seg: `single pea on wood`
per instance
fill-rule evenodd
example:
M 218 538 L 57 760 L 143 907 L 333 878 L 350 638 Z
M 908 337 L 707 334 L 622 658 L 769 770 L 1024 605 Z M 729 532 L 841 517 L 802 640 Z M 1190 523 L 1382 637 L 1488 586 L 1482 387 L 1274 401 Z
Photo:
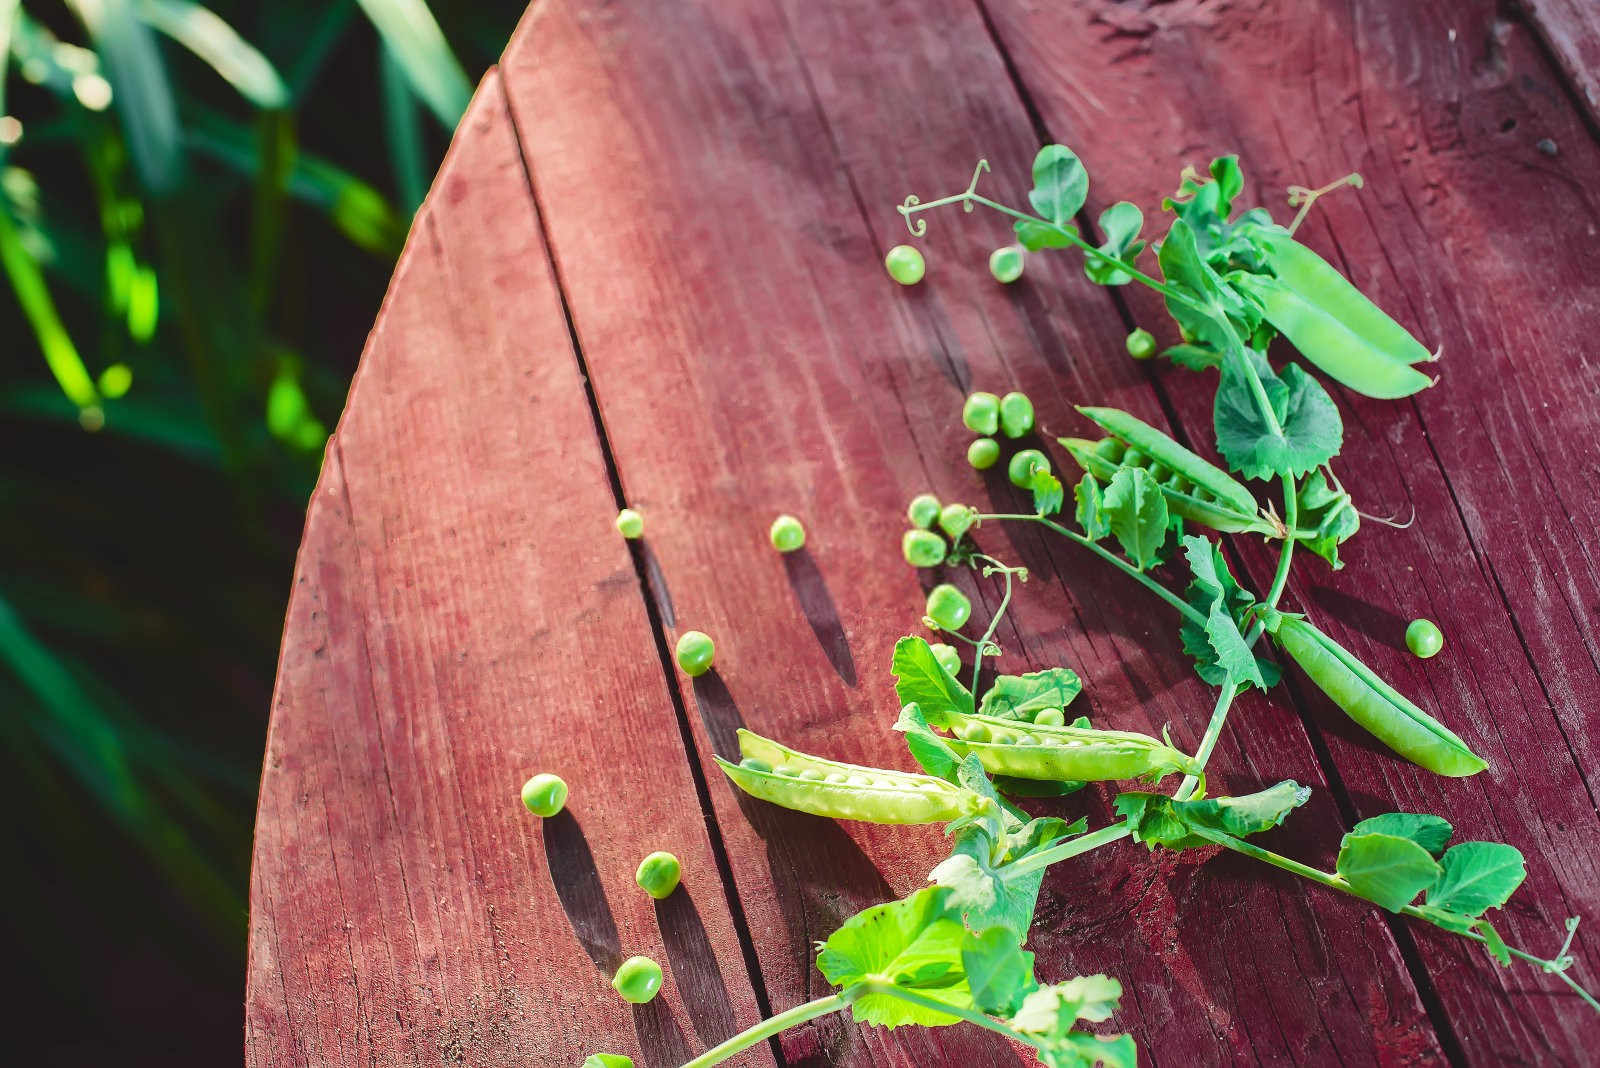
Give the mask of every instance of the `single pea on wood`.
M 913 498 L 908 504 L 907 513 L 908 519 L 914 527 L 925 529 L 932 527 L 940 515 L 941 504 L 937 497 L 930 493 L 923 493 Z
M 1024 250 L 1017 245 L 1001 247 L 993 251 L 989 259 L 989 269 L 992 276 L 1003 284 L 1009 284 L 1016 281 L 1022 276 L 1024 268 Z
M 975 392 L 968 397 L 964 403 L 962 415 L 963 424 L 970 430 L 978 434 L 991 437 L 999 431 L 1000 399 L 995 394 L 987 392 Z
M 715 648 L 712 639 L 704 633 L 696 630 L 691 630 L 682 635 L 676 644 L 676 658 L 683 671 L 691 677 L 696 677 L 704 674 L 711 669 L 714 660 Z
M 663 973 L 660 965 L 650 958 L 643 956 L 633 956 L 622 962 L 612 981 L 612 986 L 624 1000 L 634 1004 L 643 1004 L 652 1001 L 662 987 Z
M 1419 618 L 1411 622 L 1406 628 L 1405 637 L 1407 646 L 1412 653 L 1419 658 L 1426 659 L 1432 657 L 1441 651 L 1444 641 L 1442 633 L 1436 624 L 1426 618 Z
M 999 459 L 1001 450 L 999 444 L 992 437 L 982 437 L 973 441 L 969 447 L 967 453 L 968 462 L 975 470 L 986 470 L 994 466 Z
M 943 562 L 947 552 L 946 544 L 943 538 L 929 530 L 914 529 L 905 532 L 902 539 L 902 553 L 907 562 L 915 567 L 934 567 Z
M 1033 429 L 1035 422 L 1035 412 L 1031 401 L 1024 393 L 1013 391 L 1005 395 L 1000 401 L 999 418 L 1001 428 L 1006 437 L 1014 439 L 1022 437 Z
M 645 857 L 636 871 L 636 883 L 654 899 L 661 900 L 671 895 L 679 885 L 681 874 L 681 863 L 674 854 L 664 851 L 655 851 Z
M 540 773 L 531 777 L 523 786 L 521 792 L 522 801 L 529 811 L 543 818 L 551 818 L 558 814 L 563 808 L 568 795 L 568 786 L 561 777 L 552 773 Z
M 615 526 L 618 532 L 626 539 L 633 540 L 641 537 L 644 530 L 644 518 L 637 510 L 625 508 L 618 512 L 615 522 Z
M 797 551 L 805 545 L 806 533 L 800 520 L 792 515 L 785 514 L 777 517 L 770 528 L 769 536 L 772 546 L 780 552 L 787 553 Z
M 885 258 L 885 265 L 891 278 L 902 285 L 909 286 L 917 284 L 925 277 L 926 265 L 923 255 L 915 246 L 901 244 L 891 248 Z
M 958 631 L 970 618 L 972 608 L 970 600 L 963 592 L 953 585 L 946 583 L 937 586 L 929 593 L 926 604 L 926 616 L 941 630 Z

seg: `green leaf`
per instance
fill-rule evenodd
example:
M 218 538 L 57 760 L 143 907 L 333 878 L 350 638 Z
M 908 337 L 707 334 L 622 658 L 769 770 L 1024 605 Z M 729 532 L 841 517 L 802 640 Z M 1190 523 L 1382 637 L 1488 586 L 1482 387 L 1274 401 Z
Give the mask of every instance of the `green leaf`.
M 1038 1051 L 1040 1062 L 1050 1068 L 1095 1068 L 1098 1064 L 1108 1068 L 1137 1068 L 1137 1048 L 1131 1035 L 1102 1036 L 1080 1032 L 1075 1032 L 1064 1036 L 1051 1048 Z
M 1038 712 L 1047 709 L 1064 709 L 1082 692 L 1082 681 L 1071 669 L 1058 667 L 1018 676 L 1005 675 L 997 677 L 989 690 L 984 694 L 979 710 L 979 714 L 1031 722 Z
M 212 68 L 244 97 L 260 108 L 271 110 L 283 108 L 288 104 L 288 90 L 272 64 L 220 17 L 205 7 L 187 0 L 139 0 L 137 9 L 140 17 L 151 26 L 179 43 Z
M 1222 354 L 1210 346 L 1192 343 L 1181 343 L 1163 350 L 1160 355 L 1178 366 L 1191 370 L 1199 371 L 1219 367 L 1222 362 Z
M 1169 312 L 1190 336 L 1222 352 L 1238 346 L 1238 339 L 1228 323 L 1237 320 L 1247 334 L 1254 330 L 1255 313 L 1222 279 L 1197 250 L 1195 233 L 1183 218 L 1174 221 L 1158 252 L 1158 262 L 1168 285 L 1198 304 L 1199 308 L 1167 296 L 1166 302 Z
M 1054 817 L 1040 817 L 996 838 L 991 826 L 972 825 L 957 834 L 952 856 L 934 868 L 928 879 L 951 890 L 948 907 L 964 915 L 969 928 L 980 930 L 999 925 L 1011 930 L 1019 942 L 1025 941 L 1032 922 L 1044 869 L 1016 874 L 1015 863 L 1087 830 L 1086 818 L 1069 825 Z
M 1501 907 L 1526 878 L 1524 857 L 1516 847 L 1501 843 L 1475 841 L 1457 844 L 1446 851 L 1440 861 L 1443 872 L 1436 884 L 1429 888 L 1426 899 L 1428 905 L 1475 918 L 1488 909 Z
M 1276 683 L 1281 676 L 1275 664 L 1254 655 L 1245 642 L 1239 624 L 1246 610 L 1256 603 L 1254 597 L 1239 586 L 1232 576 L 1218 544 L 1198 535 L 1185 535 L 1181 539 L 1193 577 L 1185 596 L 1186 602 L 1207 617 L 1203 626 L 1185 617 L 1181 625 L 1180 635 L 1186 652 L 1194 659 L 1197 672 L 1210 685 L 1222 685 L 1231 679 L 1237 683 L 1247 682 L 1264 689 Z
M 95 3 L 77 3 L 73 5 L 88 30 L 106 78 L 113 90 L 112 101 L 120 117 L 134 165 L 144 186 L 157 194 L 171 191 L 180 181 L 183 171 L 180 124 L 170 82 L 156 42 L 148 26 L 135 15 L 133 0 L 101 0 Z
M 1048 1039 L 1061 1038 L 1073 1030 L 1078 1021 L 1103 1022 L 1115 1012 L 1123 989 L 1117 979 L 1101 974 L 1075 977 L 1065 982 L 1043 985 L 1028 993 L 1011 1021 L 1011 1027 L 1023 1034 Z
M 1410 839 L 1420 845 L 1436 858 L 1442 854 L 1452 833 L 1452 826 L 1442 818 L 1434 815 L 1394 812 L 1379 815 L 1363 820 L 1356 824 L 1351 833 L 1357 835 L 1375 833 Z
M 969 931 L 961 950 L 961 958 L 974 1006 L 987 1014 L 1006 1016 L 1016 1009 L 1027 989 L 1033 986 L 1033 954 L 1022 950 L 1018 935 L 1006 927 L 996 926 L 984 930 L 980 933 Z
M 1132 203 L 1124 201 L 1111 205 L 1099 216 L 1099 226 L 1107 240 L 1098 248 L 1100 252 L 1130 267 L 1145 246 L 1145 242 L 1137 240 L 1143 219 L 1140 209 Z M 1085 271 L 1090 280 L 1097 284 L 1110 286 L 1127 284 L 1134 277 L 1126 271 L 1091 257 L 1085 260 Z
M 1387 834 L 1351 833 L 1343 837 L 1335 869 L 1350 885 L 1354 893 L 1391 911 L 1398 911 L 1413 900 L 1416 895 L 1434 884 L 1442 870 L 1425 848 L 1410 839 Z
M 1177 801 L 1165 795 L 1132 792 L 1119 795 L 1114 802 L 1115 810 L 1124 817 L 1134 838 L 1153 848 L 1157 846 L 1178 850 L 1198 848 L 1214 843 L 1192 832 L 1199 828 L 1241 838 L 1279 826 L 1291 811 L 1309 800 L 1310 790 L 1291 780 L 1286 780 L 1266 789 L 1247 795 L 1195 801 Z
M 942 737 L 933 731 L 917 704 L 911 703 L 904 706 L 893 729 L 905 734 L 908 748 L 915 760 L 929 774 L 953 783 L 957 781 L 957 771 L 963 759 L 952 750 Z
M 1070 149 L 1058 144 L 1044 146 L 1036 155 L 1032 169 L 1034 186 L 1028 195 L 1035 212 L 1043 219 L 1056 224 L 1070 223 L 1083 206 L 1087 198 L 1088 176 L 1080 160 Z
M 1103 494 L 1101 486 L 1092 474 L 1086 473 L 1076 486 L 1074 492 L 1076 503 L 1076 520 L 1086 536 L 1093 541 L 1099 541 L 1111 532 L 1103 511 Z
M 1335 571 L 1342 567 L 1337 548 L 1359 530 L 1360 516 L 1348 494 L 1335 481 L 1332 485 L 1322 469 L 1311 472 L 1298 489 L 1296 526 L 1298 530 L 1316 532 L 1312 538 L 1299 540 L 1301 545 L 1328 561 Z
M 414 90 L 447 129 L 455 129 L 472 95 L 472 88 L 463 69 L 448 45 L 425 0 L 357 0 L 406 74 Z
M 907 636 L 896 642 L 891 667 L 896 679 L 896 690 L 902 705 L 916 703 L 929 723 L 942 724 L 949 713 L 970 714 L 974 711 L 973 695 L 940 665 L 927 641 L 921 637 Z
M 1214 420 L 1218 449 L 1231 468 L 1254 480 L 1286 474 L 1300 476 L 1327 462 L 1339 452 L 1342 442 L 1342 421 L 1335 404 L 1322 385 L 1295 365 L 1288 366 L 1276 381 L 1263 378 L 1269 403 L 1278 423 L 1276 430 L 1267 424 L 1244 372 L 1234 361 L 1224 362 L 1214 406 Z
M 1117 538 L 1130 560 L 1141 570 L 1154 564 L 1167 534 L 1169 519 L 1166 501 L 1155 478 L 1144 468 L 1121 467 L 1113 477 L 1102 498 L 1102 511 L 1111 533 Z
M 970 1006 L 971 999 L 960 957 L 967 930 L 948 907 L 949 889 L 931 887 L 916 892 L 904 899 L 868 908 L 854 916 L 821 945 L 816 965 L 830 983 L 843 989 L 868 980 L 892 983 L 931 999 L 960 1007 Z M 893 1028 L 905 1024 L 937 1026 L 955 1023 L 958 1018 L 883 994 L 870 994 L 856 999 L 852 1005 L 855 1021 Z
M 1044 468 L 1035 468 L 1031 475 L 1031 489 L 1036 513 L 1041 516 L 1048 516 L 1059 512 L 1064 502 L 1064 487 L 1056 476 Z
M 1487 952 L 1504 967 L 1509 967 L 1511 963 L 1511 956 L 1507 945 L 1491 922 L 1486 919 L 1479 919 L 1475 925 L 1475 929 L 1485 940 L 1484 944 Z
M 398 195 L 406 213 L 414 215 L 425 198 L 431 169 L 426 162 L 421 111 L 404 70 L 391 47 L 384 43 L 380 53 L 380 77 L 384 123 L 391 167 Z

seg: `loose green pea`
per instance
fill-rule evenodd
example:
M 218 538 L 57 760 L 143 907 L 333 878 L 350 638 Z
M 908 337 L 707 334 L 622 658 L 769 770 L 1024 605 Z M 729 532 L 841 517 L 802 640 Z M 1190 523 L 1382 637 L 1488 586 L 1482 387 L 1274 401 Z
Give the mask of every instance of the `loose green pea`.
M 624 1000 L 634 1004 L 643 1004 L 652 1001 L 662 987 L 663 975 L 660 965 L 646 956 L 633 956 L 624 961 L 613 978 L 612 986 Z
M 962 504 L 952 503 L 944 507 L 939 514 L 938 521 L 939 526 L 953 541 L 958 539 L 973 525 L 975 512 L 971 507 Z
M 693 678 L 704 674 L 711 669 L 714 660 L 715 648 L 712 639 L 701 631 L 687 631 L 679 639 L 676 646 L 676 658 L 683 671 Z
M 957 631 L 967 622 L 971 614 L 971 603 L 965 594 L 953 585 L 947 583 L 938 585 L 929 593 L 926 604 L 926 614 L 940 629 Z
M 1009 284 L 1021 277 L 1024 267 L 1024 250 L 1017 246 L 1006 246 L 993 251 L 989 259 L 989 268 L 992 275 L 996 280 L 1004 284 Z
M 642 536 L 644 527 L 643 516 L 636 510 L 629 508 L 624 508 L 618 514 L 615 521 L 616 528 L 623 537 L 630 540 L 636 539 Z
M 777 517 L 772 523 L 769 534 L 771 545 L 780 552 L 787 553 L 801 549 L 805 545 L 806 533 L 801 521 L 792 515 L 784 514 Z
M 977 434 L 988 436 L 994 435 L 999 430 L 1000 399 L 994 394 L 986 392 L 975 392 L 968 397 L 963 406 L 962 421 L 967 428 Z
M 1015 454 L 1011 459 L 1008 466 L 1008 477 L 1012 484 L 1021 488 L 1026 488 L 1030 486 L 1033 472 L 1038 468 L 1048 472 L 1052 469 L 1049 461 L 1041 451 L 1033 449 L 1024 449 Z
M 985 470 L 991 467 L 998 461 L 1000 454 L 1000 445 L 991 437 L 981 437 L 972 442 L 968 449 L 967 456 L 970 465 L 976 470 Z
M 624 1055 L 608 1054 L 592 1054 L 586 1058 L 580 1068 L 634 1068 L 634 1063 L 630 1057 Z
M 913 526 L 924 529 L 931 528 L 940 516 L 941 503 L 932 493 L 925 493 L 912 498 L 907 509 L 907 517 Z
M 1126 341 L 1126 349 L 1131 356 L 1136 359 L 1147 359 L 1155 353 L 1155 339 L 1149 331 L 1143 328 L 1138 328 L 1128 334 Z
M 544 818 L 554 817 L 562 810 L 568 795 L 568 786 L 561 777 L 551 773 L 539 773 L 530 778 L 522 787 L 521 798 L 525 806 L 534 814 Z
M 681 874 L 681 863 L 671 852 L 655 851 L 646 856 L 640 864 L 636 873 L 636 883 L 653 898 L 659 900 L 668 897 L 679 886 Z
M 945 542 L 939 535 L 927 530 L 909 530 L 904 533 L 902 540 L 902 553 L 907 562 L 915 567 L 933 567 L 943 562 L 947 551 Z
M 959 652 L 952 646 L 945 643 L 931 643 L 930 649 L 941 667 L 949 674 L 954 676 L 959 673 L 961 666 Z
M 1431 620 L 1420 618 L 1411 622 L 1406 629 L 1405 638 L 1407 646 L 1415 656 L 1425 659 L 1436 655 L 1442 648 L 1444 639 L 1441 631 Z
M 906 286 L 915 285 L 924 278 L 926 267 L 923 255 L 916 247 L 902 244 L 891 248 L 885 258 L 885 265 L 892 279 Z
M 1006 437 L 1014 439 L 1022 437 L 1033 429 L 1035 421 L 1035 411 L 1030 399 L 1023 393 L 1014 391 L 1007 394 L 1000 401 L 999 417 L 1001 428 Z
M 1033 720 L 1034 724 L 1052 726 L 1062 726 L 1066 723 L 1063 709 L 1047 708 L 1036 713 Z

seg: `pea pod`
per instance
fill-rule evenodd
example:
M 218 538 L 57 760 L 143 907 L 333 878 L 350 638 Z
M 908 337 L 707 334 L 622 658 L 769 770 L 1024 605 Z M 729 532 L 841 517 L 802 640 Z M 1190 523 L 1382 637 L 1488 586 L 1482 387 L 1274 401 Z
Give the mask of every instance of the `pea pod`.
M 1198 524 L 1226 533 L 1254 532 L 1272 536 L 1279 535 L 1279 529 L 1255 509 L 1253 499 L 1249 510 L 1241 510 L 1230 500 L 1218 498 L 1210 489 L 1177 470 L 1145 462 L 1138 465 L 1149 467 L 1156 476 L 1170 512 Z M 1062 438 L 1058 441 L 1070 453 L 1081 468 L 1103 482 L 1109 482 L 1123 462 L 1121 458 L 1112 459 L 1107 453 L 1116 451 L 1104 449 L 1105 444 L 1117 442 L 1113 437 L 1097 442 L 1076 438 Z
M 1334 379 L 1367 396 L 1388 399 L 1403 398 L 1431 385 L 1434 381 L 1411 366 L 1436 359 L 1433 354 L 1320 256 L 1286 235 L 1273 235 L 1263 243 L 1273 276 L 1233 273 L 1228 280 L 1257 303 L 1272 326 L 1285 335 L 1306 358 Z
M 1285 613 L 1274 621 L 1276 641 L 1299 665 L 1309 678 L 1357 723 L 1406 759 L 1437 774 L 1455 777 L 1472 775 L 1488 767 L 1461 739 L 1373 673 L 1365 664 L 1305 619 Z
M 932 776 L 848 764 L 807 755 L 740 728 L 738 734 L 743 761 L 737 765 L 717 757 L 718 766 L 745 792 L 783 807 L 827 817 L 890 824 L 917 824 L 953 821 L 976 813 L 987 803 L 979 794 Z
M 1140 733 L 1039 724 L 977 714 L 946 713 L 940 724 L 950 730 L 949 746 L 960 755 L 976 754 L 988 773 L 1038 781 L 1104 781 L 1140 778 L 1156 780 L 1170 773 L 1199 771 L 1192 758 L 1158 739 Z
M 1179 474 L 1195 485 L 1207 489 L 1219 500 L 1226 502 L 1242 513 L 1253 515 L 1257 508 L 1256 501 L 1248 489 L 1226 472 L 1205 460 L 1164 433 L 1122 410 L 1103 407 L 1078 407 L 1078 411 L 1114 437 L 1149 457 L 1151 461 Z

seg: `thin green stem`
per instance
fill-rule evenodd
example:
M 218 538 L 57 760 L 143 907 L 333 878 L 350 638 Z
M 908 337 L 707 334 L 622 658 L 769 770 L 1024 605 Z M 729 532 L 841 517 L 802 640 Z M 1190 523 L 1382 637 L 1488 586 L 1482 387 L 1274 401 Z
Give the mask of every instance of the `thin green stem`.
M 978 521 L 991 520 L 1036 522 L 1084 547 L 1112 564 L 1129 576 L 1140 582 L 1187 618 L 1201 626 L 1205 625 L 1206 617 L 1147 575 L 1085 536 L 1045 517 L 1034 514 L 981 514 L 976 517 Z
M 843 996 L 836 994 L 808 1002 L 767 1019 L 723 1042 L 683 1065 L 682 1068 L 708 1068 L 789 1028 L 804 1022 L 843 1009 L 848 1003 Z
M 1289 577 L 1295 542 L 1295 538 L 1286 538 L 1281 549 L 1277 569 L 1266 599 L 1268 606 L 1275 608 L 1284 592 Z M 1291 531 L 1295 529 L 1298 519 L 1298 499 L 1294 476 L 1286 473 L 1283 477 L 1285 493 L 1285 528 Z
M 1041 869 L 1127 837 L 1130 832 L 1126 823 L 1116 823 L 1071 840 L 1058 846 L 1032 854 L 1006 867 L 1009 874 L 1018 875 Z
M 1013 575 L 1020 574 L 1026 578 L 1026 569 L 1010 567 L 989 556 L 980 553 L 973 556 L 975 560 L 987 561 L 987 566 L 983 569 L 986 575 L 997 570 L 1004 575 L 1005 583 L 1002 599 L 991 618 L 987 628 L 981 638 L 977 641 L 972 673 L 971 693 L 977 694 L 979 690 L 980 676 L 983 659 L 994 635 L 1006 611 L 1013 592 Z
M 1186 775 L 1174 795 L 1174 799 L 1179 801 L 1188 800 L 1194 793 L 1200 781 L 1200 774 L 1211 755 L 1219 739 L 1231 705 L 1240 690 L 1237 684 L 1229 681 L 1221 690 L 1199 747 L 1194 757 L 1198 770 Z
M 1030 1045 L 1034 1045 L 1026 1037 L 1001 1022 L 978 1011 L 928 998 L 890 983 L 868 980 L 851 988 L 851 1000 L 874 994 L 891 996 L 904 1002 L 957 1018 Z

